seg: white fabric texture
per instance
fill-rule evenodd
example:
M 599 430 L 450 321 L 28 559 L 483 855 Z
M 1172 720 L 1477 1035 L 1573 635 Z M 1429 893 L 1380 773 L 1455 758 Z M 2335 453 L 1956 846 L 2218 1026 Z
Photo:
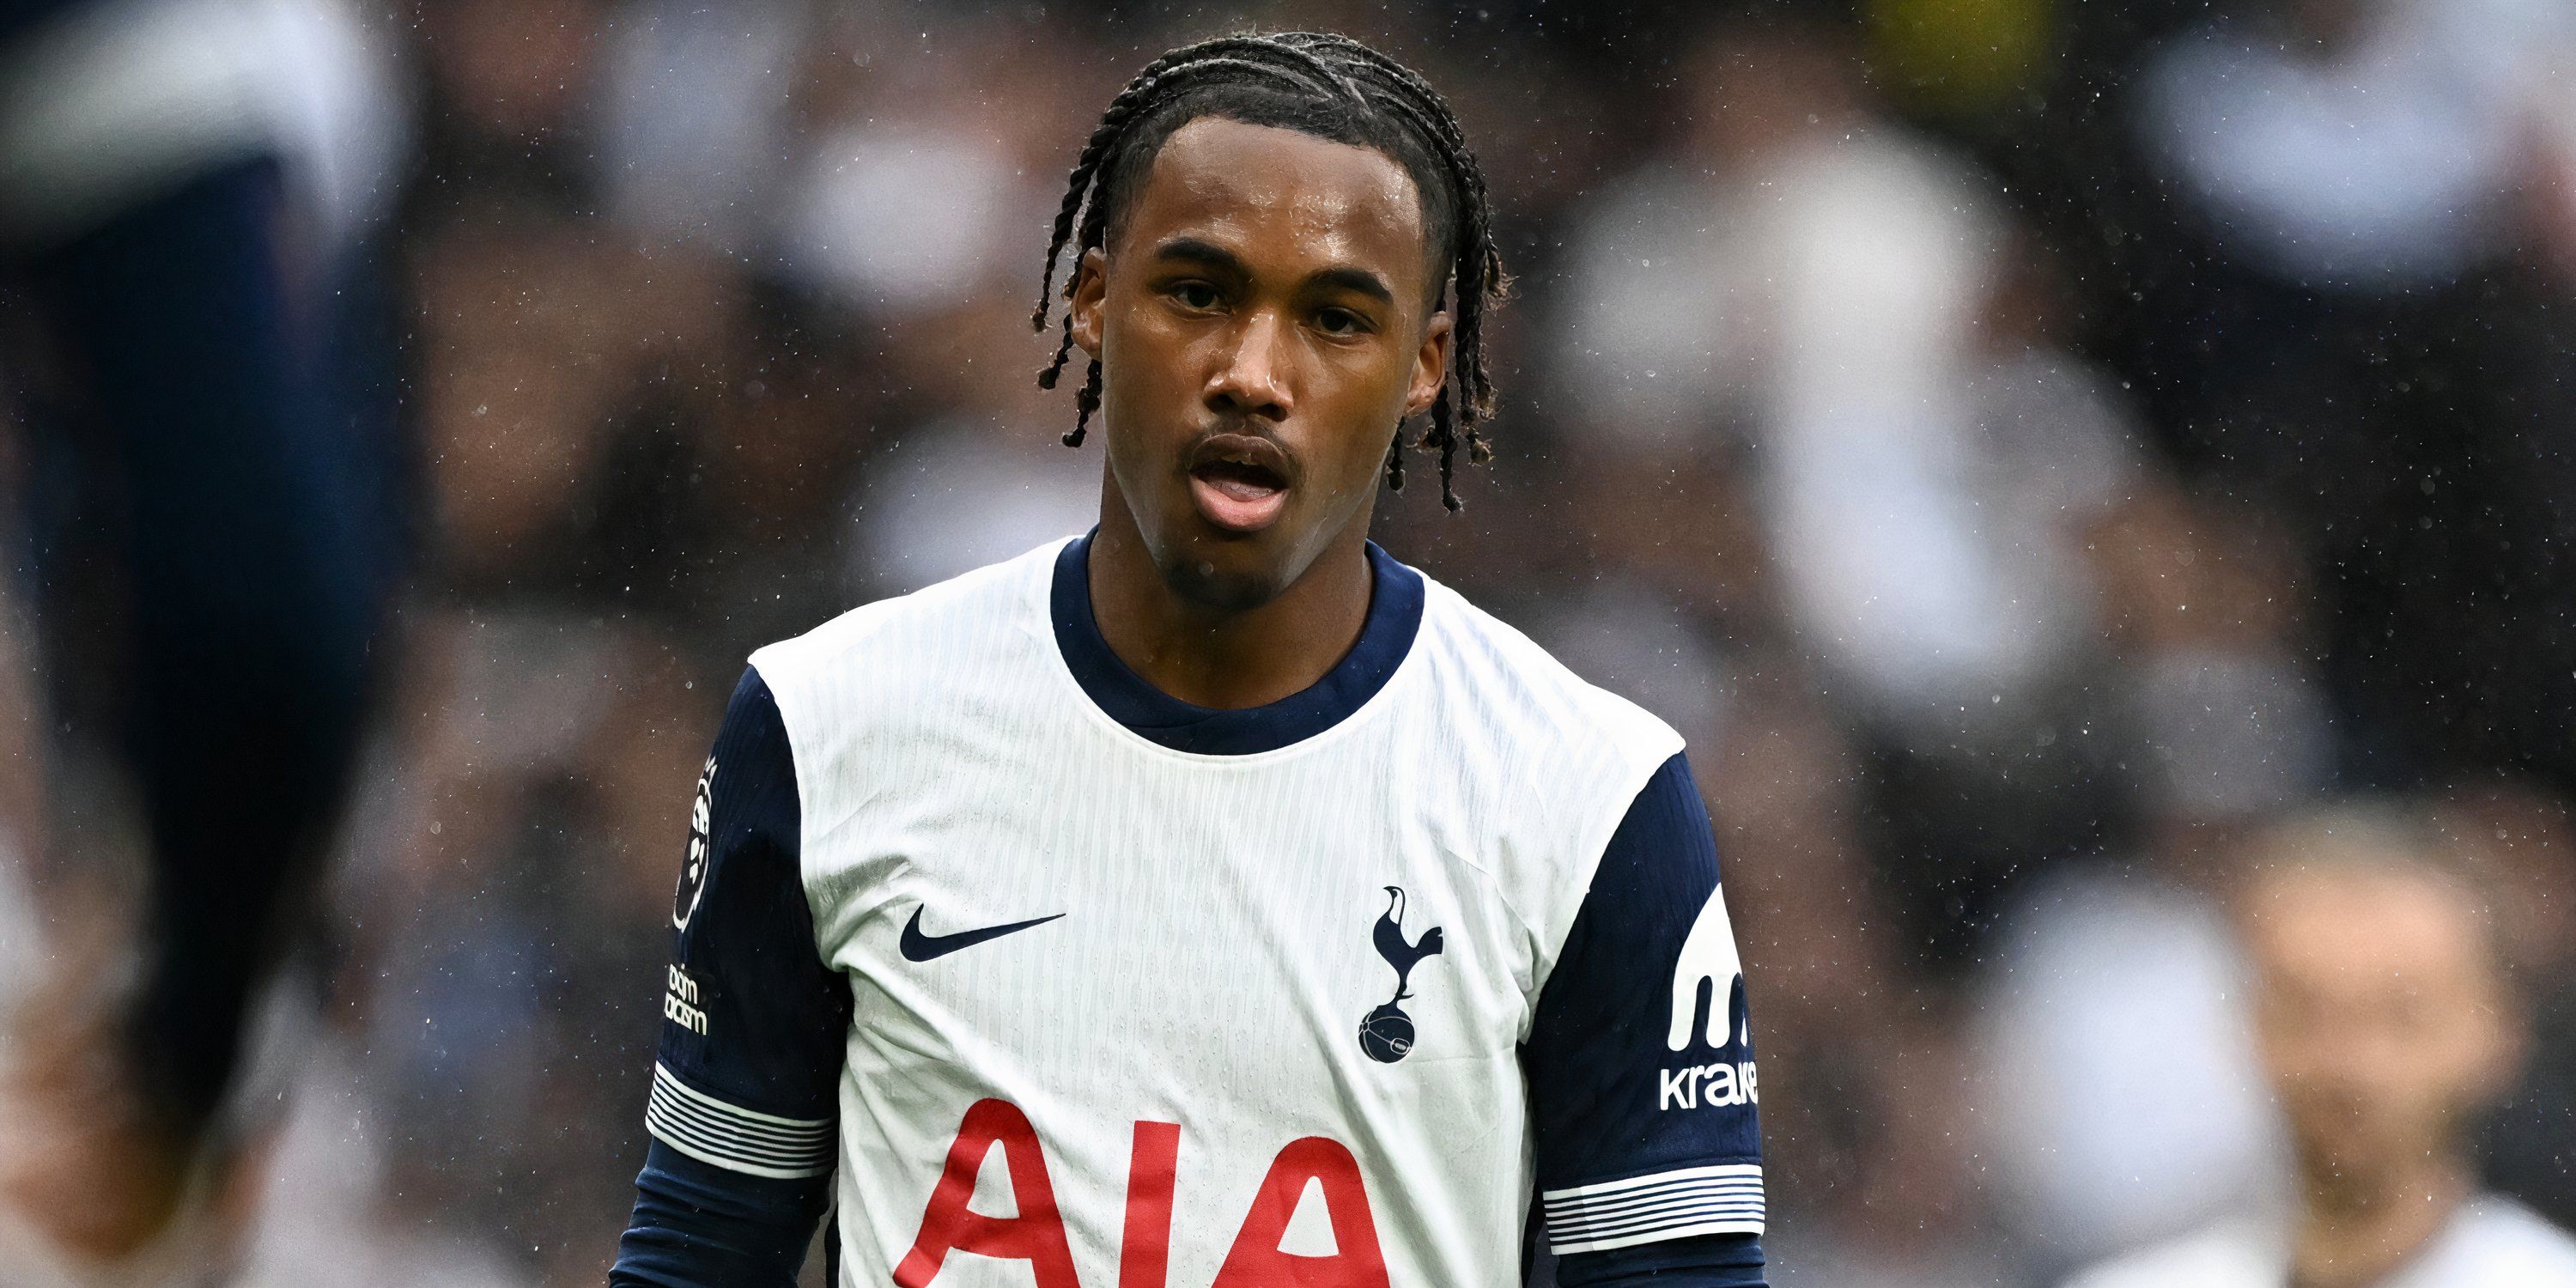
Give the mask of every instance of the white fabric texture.
M 1386 1269 L 1394 1283 L 1516 1283 L 1533 1171 L 1517 1045 L 1610 836 L 1640 788 L 1682 742 L 1662 721 L 1574 676 L 1517 633 L 1430 581 L 1415 643 L 1380 692 L 1330 729 L 1276 750 L 1222 757 L 1167 750 L 1110 719 L 1080 687 L 1055 643 L 1048 597 L 1061 543 L 853 613 L 752 658 L 776 696 L 798 768 L 804 874 L 823 959 L 853 981 L 855 1014 L 840 1102 L 839 1231 L 845 1284 L 886 1284 L 914 1241 L 965 1113 L 982 1099 L 1006 1100 L 1028 1118 L 1081 1277 L 1115 1281 L 1140 1123 L 1177 1123 L 1168 1282 L 1212 1283 L 1284 1148 L 1317 1136 L 1350 1151 Z M 1411 1047 L 1392 1063 L 1365 1052 L 1358 1027 L 1397 987 L 1371 931 L 1390 906 L 1389 887 L 1402 889 L 1404 936 L 1441 928 L 1444 945 L 1406 980 Z M 1060 914 L 1060 918 L 924 962 L 898 951 L 908 921 L 937 936 Z M 973 1210 L 1002 1218 L 1033 1159 L 998 1148 L 982 1160 Z M 937 1274 L 942 1288 L 1029 1283 L 1028 1263 L 959 1252 Z

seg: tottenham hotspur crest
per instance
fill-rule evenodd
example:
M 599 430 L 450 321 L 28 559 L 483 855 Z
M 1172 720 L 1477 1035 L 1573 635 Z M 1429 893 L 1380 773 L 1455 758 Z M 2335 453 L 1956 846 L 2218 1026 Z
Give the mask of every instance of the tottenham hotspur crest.
M 710 860 L 711 810 L 711 786 L 718 766 L 711 756 L 706 762 L 698 782 L 690 822 L 691 832 L 682 872 L 677 887 L 672 921 L 675 928 L 685 931 L 702 893 Z
M 1411 971 L 1423 959 L 1443 952 L 1442 930 L 1438 927 L 1427 928 L 1418 941 L 1407 942 L 1401 925 L 1406 896 L 1400 887 L 1389 886 L 1390 909 L 1378 919 L 1373 932 L 1373 945 L 1397 975 L 1394 997 L 1365 1016 L 1358 1033 L 1362 1048 L 1370 1058 L 1387 1064 L 1402 1060 L 1414 1046 L 1414 1030 L 1410 1018 L 1400 1008 L 1399 1003 L 1413 995 L 1406 989 Z

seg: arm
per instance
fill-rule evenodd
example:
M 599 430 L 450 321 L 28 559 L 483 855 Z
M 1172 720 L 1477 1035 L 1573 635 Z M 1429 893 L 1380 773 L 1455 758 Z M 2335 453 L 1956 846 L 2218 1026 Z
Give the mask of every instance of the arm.
M 1684 757 L 1676 753 L 1649 781 L 1612 838 L 1538 1002 L 1521 1056 L 1531 1110 L 1540 1206 L 1560 1284 L 1573 1288 L 1650 1282 L 1677 1288 L 1757 1288 L 1762 1284 L 1764 1208 L 1754 1070 L 1739 960 L 1720 890 L 1714 834 Z
M 817 1220 L 828 1205 L 837 1143 L 836 1096 L 850 1014 L 850 991 L 819 958 L 799 868 L 800 812 L 792 757 L 774 699 L 756 671 L 747 671 L 733 697 L 700 784 L 673 914 L 674 958 L 665 978 L 664 1017 L 647 1115 L 652 1142 L 638 1184 L 639 1198 L 608 1282 L 615 1288 L 787 1287 L 792 1284 Z

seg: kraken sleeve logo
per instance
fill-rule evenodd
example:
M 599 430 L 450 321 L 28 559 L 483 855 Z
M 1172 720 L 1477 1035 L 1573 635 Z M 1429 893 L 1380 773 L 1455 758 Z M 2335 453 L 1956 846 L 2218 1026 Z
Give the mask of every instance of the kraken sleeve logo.
M 1387 886 L 1391 898 L 1389 910 L 1378 919 L 1373 931 L 1373 946 L 1395 972 L 1398 980 L 1393 998 L 1369 1012 L 1360 1025 L 1358 1035 L 1363 1051 L 1373 1060 L 1391 1064 L 1404 1058 L 1413 1049 L 1415 1033 L 1412 1022 L 1398 1004 L 1413 995 L 1407 989 L 1410 973 L 1421 960 L 1443 952 L 1442 930 L 1438 926 L 1425 929 L 1418 941 L 1407 941 L 1401 926 L 1406 896 L 1400 887 Z
M 1686 937 L 1679 954 L 1672 982 L 1670 1021 L 1667 1038 L 1668 1049 L 1677 1053 L 1689 1047 L 1698 1018 L 1700 985 L 1713 984 L 1706 1022 L 1705 1039 L 1710 1048 L 1726 1047 L 1732 1029 L 1741 1024 L 1749 1028 L 1749 1020 L 1738 1016 L 1735 1002 L 1742 973 L 1741 962 L 1721 890 L 1712 890 Z
M 685 931 L 702 895 L 711 857 L 711 787 L 717 768 L 717 762 L 710 756 L 698 781 L 691 816 L 691 831 L 683 867 L 676 891 L 672 923 L 675 929 Z

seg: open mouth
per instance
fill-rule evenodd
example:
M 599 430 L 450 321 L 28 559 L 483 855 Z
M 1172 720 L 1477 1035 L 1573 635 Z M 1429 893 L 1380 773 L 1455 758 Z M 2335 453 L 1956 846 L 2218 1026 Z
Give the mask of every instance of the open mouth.
M 1199 446 L 1189 470 L 1193 499 L 1202 516 L 1215 526 L 1247 533 L 1265 528 L 1278 519 L 1291 486 L 1281 449 L 1267 440 L 1248 435 L 1228 434 L 1213 436 Z

